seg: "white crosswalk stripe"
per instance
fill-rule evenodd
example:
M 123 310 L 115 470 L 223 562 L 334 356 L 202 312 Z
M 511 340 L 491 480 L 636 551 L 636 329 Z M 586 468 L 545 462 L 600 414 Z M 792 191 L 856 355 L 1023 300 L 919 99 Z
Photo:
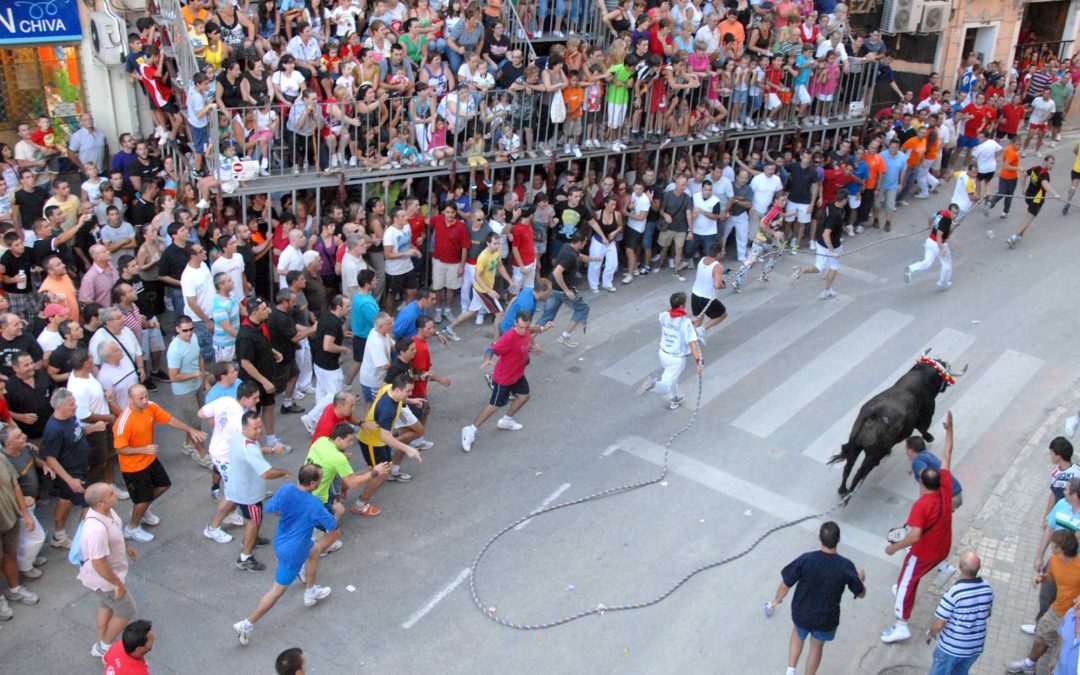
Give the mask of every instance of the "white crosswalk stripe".
M 860 408 L 870 397 L 891 386 L 912 367 L 913 361 L 928 348 L 932 349 L 934 354 L 952 363 L 976 341 L 974 337 L 951 328 L 946 328 L 941 331 L 914 353 L 911 360 L 904 363 L 875 387 L 868 389 L 865 398 L 839 418 L 820 436 L 803 451 L 804 455 L 822 463 L 838 452 L 842 443 L 846 441 Z M 939 409 L 943 400 L 939 397 Z
M 776 387 L 733 421 L 735 426 L 762 438 L 768 437 L 814 400 L 875 352 L 887 341 L 902 331 L 913 320 L 913 316 L 888 309 L 882 309 L 821 352 L 815 358 L 784 382 Z

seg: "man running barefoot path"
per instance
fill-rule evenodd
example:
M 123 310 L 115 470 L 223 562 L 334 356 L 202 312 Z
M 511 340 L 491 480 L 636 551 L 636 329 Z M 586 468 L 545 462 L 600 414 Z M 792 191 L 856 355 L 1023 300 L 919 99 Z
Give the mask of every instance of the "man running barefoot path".
M 671 295 L 669 299 L 671 310 L 661 313 L 658 317 L 661 328 L 659 359 L 664 370 L 660 380 L 649 376 L 638 391 L 643 394 L 652 391 L 668 398 L 670 411 L 677 409 L 685 399 L 678 391 L 678 380 L 684 369 L 686 356 L 693 355 L 696 363 L 696 370 L 699 376 L 703 368 L 703 359 L 698 343 L 698 335 L 691 319 L 685 309 L 686 293 L 678 292 Z
M 1007 244 L 1010 249 L 1014 248 L 1037 216 L 1045 202 L 1047 193 L 1051 193 L 1056 198 L 1060 200 L 1060 196 L 1050 183 L 1050 170 L 1054 169 L 1055 159 L 1052 155 L 1048 155 L 1043 160 L 1042 164 L 1031 167 L 1027 172 L 1027 185 L 1024 198 L 1027 205 L 1027 213 L 1022 224 L 1015 234 L 1009 237 Z

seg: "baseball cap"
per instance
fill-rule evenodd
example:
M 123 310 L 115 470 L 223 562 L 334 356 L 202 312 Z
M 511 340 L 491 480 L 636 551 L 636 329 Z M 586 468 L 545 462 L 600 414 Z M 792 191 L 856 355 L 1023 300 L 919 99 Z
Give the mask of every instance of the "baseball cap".
M 70 309 L 65 305 L 54 303 L 49 303 L 45 305 L 44 312 L 44 318 L 49 319 L 58 316 L 65 316 L 70 314 Z

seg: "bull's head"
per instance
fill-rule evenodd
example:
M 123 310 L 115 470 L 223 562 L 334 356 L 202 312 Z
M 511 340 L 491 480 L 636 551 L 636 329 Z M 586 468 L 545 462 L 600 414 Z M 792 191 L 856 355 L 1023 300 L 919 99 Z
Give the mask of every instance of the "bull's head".
M 918 362 L 933 367 L 937 373 L 941 381 L 939 393 L 944 393 L 949 386 L 955 383 L 955 378 L 964 375 L 969 367 L 965 364 L 961 371 L 957 373 L 951 372 L 951 365 L 943 359 L 928 356 L 931 350 L 928 348 L 918 360 Z

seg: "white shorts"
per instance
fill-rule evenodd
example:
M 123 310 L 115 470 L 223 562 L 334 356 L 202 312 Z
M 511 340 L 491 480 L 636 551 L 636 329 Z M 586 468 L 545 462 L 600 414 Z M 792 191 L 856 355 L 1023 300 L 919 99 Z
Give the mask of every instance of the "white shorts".
M 823 102 L 831 102 L 833 98 L 833 94 L 817 94 L 817 100 Z
M 215 361 L 223 363 L 233 362 L 235 359 L 235 345 L 221 348 L 217 347 L 214 347 L 214 353 Z
M 835 248 L 835 255 L 830 255 L 826 247 L 820 245 L 815 242 L 816 258 L 815 263 L 815 267 L 823 272 L 829 270 L 840 270 L 840 257 L 843 253 L 842 245 Z
M 606 105 L 607 113 L 607 127 L 617 129 L 623 126 L 628 106 L 629 105 L 622 103 L 609 103 Z
M 514 266 L 512 269 L 512 278 L 513 284 L 517 289 L 526 288 L 533 289 L 535 285 L 536 263 L 533 263 L 524 267 L 525 268 Z
M 417 418 L 408 405 L 402 405 L 400 414 L 394 426 L 394 429 L 398 429 L 408 427 L 418 422 Z
M 780 98 L 776 93 L 769 93 L 766 98 L 766 110 L 771 111 L 778 108 L 782 105 Z
M 860 207 L 861 203 L 861 194 L 849 194 L 848 199 L 848 206 L 852 209 L 856 209 Z
M 460 290 L 463 280 L 463 274 L 459 272 L 459 264 L 445 263 L 438 260 L 433 260 L 432 275 L 432 289 L 437 290 L 447 289 L 454 290 Z
M 792 222 L 797 219 L 801 223 L 805 224 L 811 222 L 811 216 L 812 210 L 810 204 L 804 204 L 788 201 L 784 216 L 785 222 Z
M 794 93 L 798 103 L 802 105 L 807 105 L 812 102 L 812 98 L 809 93 L 807 87 L 804 85 L 798 85 L 795 89 Z

